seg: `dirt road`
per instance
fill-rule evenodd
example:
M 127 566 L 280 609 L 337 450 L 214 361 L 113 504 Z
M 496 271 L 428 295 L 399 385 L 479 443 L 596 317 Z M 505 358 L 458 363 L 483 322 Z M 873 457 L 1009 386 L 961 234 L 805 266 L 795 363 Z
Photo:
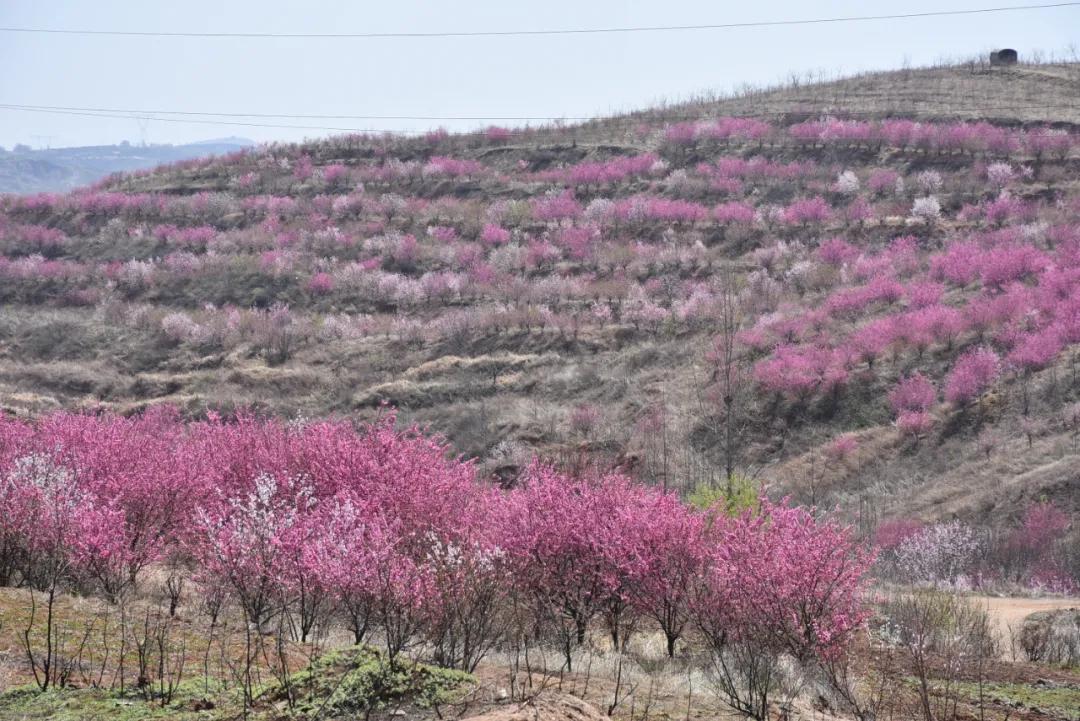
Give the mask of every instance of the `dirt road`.
M 976 595 L 970 598 L 986 608 L 999 633 L 1003 656 L 1009 657 L 1009 627 L 1019 630 L 1025 617 L 1033 613 L 1061 608 L 1080 608 L 1080 597 L 1051 597 L 1041 598 L 1003 597 Z

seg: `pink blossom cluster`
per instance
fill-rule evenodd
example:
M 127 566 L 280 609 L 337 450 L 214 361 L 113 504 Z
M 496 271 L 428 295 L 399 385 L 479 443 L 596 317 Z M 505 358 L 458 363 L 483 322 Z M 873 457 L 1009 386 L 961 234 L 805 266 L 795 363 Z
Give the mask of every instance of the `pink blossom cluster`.
M 638 195 L 616 201 L 613 215 L 621 220 L 629 222 L 697 223 L 710 217 L 709 208 L 695 202 L 647 195 Z
M 906 412 L 924 412 L 929 410 L 935 403 L 937 399 L 937 392 L 932 382 L 920 373 L 916 373 L 900 380 L 888 396 L 894 411 L 899 414 Z
M 997 533 L 980 530 L 956 520 L 944 523 L 928 524 L 909 518 L 892 519 L 881 524 L 874 533 L 879 571 L 894 579 L 918 584 L 962 589 L 992 584 L 1063 593 L 1075 592 L 1078 584 L 1067 569 L 1066 546 L 1071 520 L 1067 514 L 1051 503 L 1042 501 L 1029 504 L 1013 528 Z
M 189 248 L 205 248 L 217 237 L 218 232 L 215 228 L 208 226 L 189 227 L 179 228 L 172 224 L 155 226 L 151 231 L 152 236 L 158 239 L 177 246 Z
M 794 226 L 802 226 L 825 223 L 831 219 L 833 215 L 831 207 L 823 197 L 817 196 L 810 198 L 805 198 L 794 201 L 783 210 L 782 218 L 785 223 Z
M 711 120 L 691 121 L 669 125 L 664 131 L 664 140 L 675 145 L 687 145 L 699 141 L 729 142 L 733 140 L 742 141 L 758 142 L 770 135 L 773 129 L 771 125 L 758 119 L 737 117 L 722 117 Z
M 782 345 L 777 347 L 770 357 L 756 364 L 753 371 L 754 379 L 764 390 L 788 395 L 804 400 L 816 392 L 829 392 L 837 389 L 846 383 L 849 373 L 845 359 L 842 355 L 835 351 L 815 345 Z
M 894 303 L 902 298 L 904 291 L 903 286 L 896 280 L 886 277 L 878 277 L 864 285 L 838 290 L 825 299 L 824 307 L 827 312 L 833 315 L 842 316 L 864 311 L 869 305 L 877 303 Z
M 96 215 L 149 216 L 162 213 L 167 201 L 164 196 L 146 193 L 132 194 L 101 190 L 93 190 L 67 194 L 47 193 L 23 196 L 6 196 L 5 201 L 5 209 L 25 212 L 29 214 L 50 213 L 69 213 L 78 212 Z
M 486 167 L 477 161 L 455 158 L 447 156 L 434 156 L 424 166 L 422 171 L 425 177 L 441 177 L 456 178 L 482 175 Z
M 62 259 L 50 260 L 39 254 L 35 254 L 14 259 L 0 255 L 0 277 L 12 280 L 51 280 L 55 279 L 74 280 L 86 280 L 90 278 L 92 272 L 86 263 Z
M 951 402 L 961 404 L 971 401 L 983 393 L 997 377 L 1002 369 L 999 356 L 991 349 L 980 347 L 967 352 L 958 358 L 945 381 L 945 399 Z
M 981 393 L 1003 370 L 1036 371 L 1052 365 L 1066 348 L 1080 340 L 1080 243 L 1072 232 L 1059 226 L 1008 226 L 947 240 L 943 250 L 925 254 L 914 237 L 899 237 L 878 253 L 859 247 L 843 237 L 822 241 L 815 253 L 819 265 L 804 260 L 794 264 L 770 247 L 755 253 L 767 263 L 766 273 L 802 284 L 820 283 L 831 289 L 823 296 L 815 294 L 815 308 L 785 312 L 782 324 L 763 317 L 743 339 L 754 349 L 770 351 L 785 344 L 795 343 L 794 357 L 823 357 L 823 350 L 835 353 L 838 364 L 850 372 L 857 363 L 873 364 L 891 350 L 895 358 L 909 350 L 919 360 L 933 347 L 950 351 L 980 344 L 1005 360 L 994 372 L 986 362 L 977 371 L 968 357 L 959 358 L 955 372 L 942 381 L 947 399 L 962 403 Z M 897 424 L 917 436 L 926 431 L 933 419 L 923 410 L 907 410 Z M 786 362 L 759 361 L 759 380 L 781 375 Z M 800 396 L 791 387 L 787 395 Z M 836 269 L 827 274 L 822 266 Z
M 506 143 L 511 139 L 513 132 L 509 129 L 504 127 L 491 125 L 484 132 L 484 136 L 489 142 L 496 143 Z
M 1025 132 L 1007 129 L 984 122 L 926 123 L 900 119 L 877 121 L 847 120 L 829 117 L 819 120 L 811 120 L 789 126 L 787 130 L 790 137 L 799 142 L 816 144 L 889 146 L 897 148 L 944 152 L 958 151 L 999 155 L 1007 155 L 1022 149 L 1034 154 L 1067 153 L 1074 143 L 1070 135 L 1045 129 L 1037 129 Z
M 543 171 L 536 174 L 536 178 L 541 181 L 563 183 L 574 186 L 583 185 L 601 186 L 622 182 L 632 178 L 649 174 L 659 159 L 655 154 L 645 153 L 640 155 L 619 157 L 604 161 L 583 162 L 564 168 Z
M 531 203 L 533 216 L 538 220 L 547 222 L 571 220 L 581 215 L 582 208 L 575 198 L 573 192 L 567 191 L 534 199 Z
M 734 640 L 751 638 L 769 648 L 790 654 L 796 658 L 830 659 L 842 652 L 868 616 L 858 593 L 858 582 L 872 558 L 864 553 L 853 551 L 844 531 L 830 524 L 816 522 L 807 509 L 776 506 L 766 503 L 762 514 L 745 513 L 724 528 L 710 575 L 710 593 L 700 597 L 699 622 L 707 634 L 730 633 Z M 792 608 L 818 609 L 807 615 L 790 613 Z
M 987 548 L 987 540 L 979 531 L 959 521 L 950 522 L 928 526 L 910 535 L 895 547 L 896 563 L 903 578 L 912 583 L 961 588 L 974 582 L 973 574 Z
M 60 229 L 36 224 L 0 223 L 0 247 L 9 253 L 27 254 L 40 253 L 54 253 L 62 250 L 69 240 L 66 234 Z
M 753 206 L 744 202 L 733 201 L 719 204 L 713 208 L 713 217 L 720 225 L 735 225 L 750 226 L 755 220 L 756 216 L 756 212 Z
M 742 191 L 741 181 L 754 181 L 758 182 L 771 180 L 789 182 L 795 181 L 811 174 L 814 168 L 813 163 L 794 161 L 786 163 L 774 161 L 757 155 L 746 159 L 736 156 L 722 156 L 713 163 L 700 163 L 694 168 L 697 174 L 710 180 L 715 189 L 728 188 L 731 192 Z M 740 181 L 738 185 L 730 185 L 730 181 Z

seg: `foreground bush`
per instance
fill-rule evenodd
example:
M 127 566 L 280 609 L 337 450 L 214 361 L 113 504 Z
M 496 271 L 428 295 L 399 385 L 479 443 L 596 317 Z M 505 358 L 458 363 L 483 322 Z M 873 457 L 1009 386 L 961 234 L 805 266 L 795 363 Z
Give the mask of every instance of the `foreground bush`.
M 294 683 L 301 687 L 309 688 L 309 700 L 298 705 L 298 713 L 325 713 L 333 717 L 357 714 L 367 715 L 406 702 L 421 709 L 437 708 L 461 694 L 475 680 L 469 674 L 420 664 L 404 666 L 390 664 L 385 657 L 376 650 L 366 646 L 357 646 L 327 654 L 309 669 L 297 674 Z
M 1025 618 L 1017 640 L 1025 658 L 1029 661 L 1057 665 L 1074 668 L 1080 667 L 1080 611 L 1073 609 L 1062 609 L 1034 613 Z

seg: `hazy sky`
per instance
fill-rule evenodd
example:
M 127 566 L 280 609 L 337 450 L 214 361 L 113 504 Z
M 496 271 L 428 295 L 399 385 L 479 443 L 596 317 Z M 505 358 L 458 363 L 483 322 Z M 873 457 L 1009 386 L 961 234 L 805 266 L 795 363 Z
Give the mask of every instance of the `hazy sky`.
M 0 33 L 0 104 L 253 113 L 474 116 L 582 116 L 643 107 L 659 99 L 679 99 L 703 90 L 728 90 L 744 83 L 772 83 L 795 71 L 849 72 L 928 63 L 946 57 L 966 56 L 1000 46 L 1068 53 L 1070 45 L 1080 44 L 1080 6 L 983 15 L 807 26 L 604 35 L 414 39 L 237 39 L 83 36 Z M 625 0 L 465 0 L 372 2 L 319 0 L 274 3 L 268 0 L 0 0 L 0 26 L 106 30 L 300 33 L 503 30 L 722 23 L 993 7 L 1015 3 L 1001 0 L 907 0 L 903 2 L 762 0 L 755 2 L 669 0 L 649 2 Z M 138 120 L 53 115 L 0 109 L 0 145 L 64 146 L 144 140 Z M 259 140 L 294 139 L 330 134 L 322 130 L 247 127 L 150 121 L 145 124 L 145 141 L 174 143 L 237 135 Z M 249 119 L 264 123 L 414 130 L 443 125 L 455 130 L 479 126 L 477 122 Z

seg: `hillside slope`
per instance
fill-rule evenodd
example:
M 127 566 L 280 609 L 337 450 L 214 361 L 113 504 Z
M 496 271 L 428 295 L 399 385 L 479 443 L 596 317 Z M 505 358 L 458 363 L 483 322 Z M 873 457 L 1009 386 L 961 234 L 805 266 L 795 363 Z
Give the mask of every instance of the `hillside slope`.
M 990 68 L 983 59 L 965 63 L 927 68 L 870 72 L 850 77 L 814 82 L 813 78 L 789 81 L 786 87 L 750 90 L 729 98 L 707 98 L 675 107 L 687 110 L 701 109 L 717 113 L 797 113 L 818 114 L 831 111 L 878 116 L 896 115 L 927 120 L 957 119 L 984 120 L 1000 123 L 1033 122 L 1080 123 L 1080 107 L 1076 102 L 1080 84 L 1080 64 L 1025 64 L 1007 68 Z
M 191 415 L 248 405 L 278 414 L 374 416 L 386 402 L 439 432 L 494 473 L 508 474 L 534 450 L 570 459 L 586 454 L 610 459 L 651 480 L 682 488 L 717 480 L 731 467 L 806 502 L 841 506 L 866 525 L 882 517 L 1012 514 L 1041 496 L 1080 512 L 1080 378 L 1080 187 L 1076 66 L 1023 66 L 993 73 L 965 66 L 896 72 L 672 106 L 573 126 L 410 138 L 340 137 L 303 145 L 273 146 L 112 181 L 98 191 L 3 199 L 0 230 L 0 405 L 14 413 L 38 413 L 59 407 L 132 411 L 170 402 Z M 917 374 L 932 390 L 889 399 L 900 380 Z

